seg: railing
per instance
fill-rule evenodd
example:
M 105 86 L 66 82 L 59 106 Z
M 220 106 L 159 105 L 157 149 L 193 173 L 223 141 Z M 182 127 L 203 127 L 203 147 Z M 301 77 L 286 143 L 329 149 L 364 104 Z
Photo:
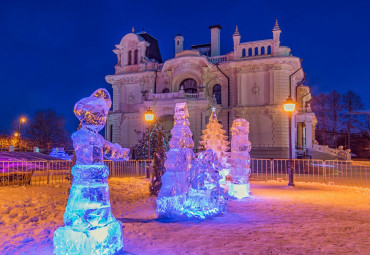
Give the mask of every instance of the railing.
M 220 56 L 208 57 L 208 61 L 213 64 L 215 64 L 227 61 L 227 56 L 225 55 Z
M 337 185 L 352 186 L 370 188 L 370 183 L 368 179 L 370 176 L 370 162 L 364 161 L 350 161 L 328 160 L 327 161 L 310 159 L 292 159 L 292 166 L 294 173 L 294 181 L 299 182 L 316 182 L 331 185 Z M 0 186 L 23 185 L 30 185 L 37 186 L 67 182 L 70 180 L 73 163 L 70 161 L 6 161 L 0 162 Z M 257 181 L 275 180 L 284 182 L 288 182 L 288 159 L 251 159 L 251 172 L 250 181 Z M 109 167 L 110 173 L 109 177 L 142 177 L 150 175 L 149 160 L 130 160 L 128 161 L 104 161 L 105 165 Z
M 294 181 L 301 182 L 316 182 L 331 185 L 335 185 L 352 186 L 370 188 L 370 184 L 368 180 L 370 176 L 370 162 L 364 161 L 350 161 L 330 160 L 322 161 L 324 160 L 306 159 L 292 159 L 292 168 L 294 171 Z M 288 159 L 251 159 L 251 173 L 250 180 L 267 180 L 288 181 Z
M 70 176 L 71 171 L 72 163 L 71 161 L 66 161 L 63 160 L 59 161 L 0 161 L 0 186 L 21 185 L 34 185 L 38 186 L 45 185 L 51 183 L 56 183 L 67 182 L 67 176 Z

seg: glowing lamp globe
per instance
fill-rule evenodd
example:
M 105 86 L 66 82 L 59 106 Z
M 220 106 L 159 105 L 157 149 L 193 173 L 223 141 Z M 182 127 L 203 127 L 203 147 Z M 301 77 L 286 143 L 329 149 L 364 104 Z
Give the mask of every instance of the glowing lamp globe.
M 14 134 L 15 137 L 18 137 L 19 135 L 18 131 L 17 133 L 16 131 Z
M 21 117 L 20 120 L 21 123 L 25 123 L 26 122 L 26 118 L 25 117 Z
M 150 122 L 154 120 L 154 115 L 153 111 L 149 108 L 145 113 L 144 115 L 145 121 Z
M 289 97 L 285 102 L 283 106 L 285 111 L 288 112 L 294 112 L 296 103 Z

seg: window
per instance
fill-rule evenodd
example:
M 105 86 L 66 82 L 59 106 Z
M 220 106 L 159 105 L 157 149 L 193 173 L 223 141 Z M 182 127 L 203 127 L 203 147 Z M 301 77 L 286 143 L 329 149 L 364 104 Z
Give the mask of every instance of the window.
M 217 103 L 217 104 L 221 104 L 221 86 L 218 84 L 217 84 L 213 86 L 213 95 L 215 96 Z
M 268 46 L 267 50 L 267 54 L 271 54 L 271 46 Z
M 138 50 L 135 50 L 134 53 L 134 65 L 137 65 L 138 63 Z
M 261 55 L 265 55 L 265 47 L 263 45 L 261 48 Z
M 185 79 L 185 80 L 181 82 L 180 86 L 180 90 L 183 85 L 183 88 L 186 94 L 187 93 L 195 93 L 193 94 L 197 93 L 197 84 L 195 80 L 193 79 Z
M 177 41 L 177 45 L 179 45 L 179 41 Z
M 243 58 L 246 57 L 246 49 L 243 49 L 242 52 L 242 56 Z
M 258 47 L 255 47 L 254 55 L 256 56 L 259 55 L 258 52 Z
M 132 51 L 130 51 L 132 50 L 128 51 L 128 63 L 126 64 L 131 65 L 132 63 L 132 58 L 131 60 L 132 56 Z
M 162 93 L 169 93 L 169 89 L 168 88 L 164 88 L 162 91 Z
M 252 48 L 249 48 L 248 51 L 248 56 L 252 56 Z

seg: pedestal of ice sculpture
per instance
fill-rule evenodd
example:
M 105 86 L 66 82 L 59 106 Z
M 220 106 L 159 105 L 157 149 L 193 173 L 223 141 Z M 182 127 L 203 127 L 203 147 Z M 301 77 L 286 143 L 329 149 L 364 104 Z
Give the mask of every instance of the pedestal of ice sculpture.
M 249 130 L 249 123 L 244 119 L 235 119 L 230 130 L 232 135 L 231 144 L 231 155 L 229 161 L 231 165 L 231 183 L 229 189 L 229 195 L 238 199 L 248 197 L 250 194 L 250 190 L 249 177 L 251 172 L 250 167 L 250 156 L 251 144 L 248 138 Z
M 103 89 L 99 89 L 93 93 L 90 97 L 80 100 L 75 106 L 74 112 L 81 122 L 81 129 L 72 134 L 72 139 L 76 154 L 76 164 L 72 169 L 73 180 L 68 201 L 63 219 L 66 226 L 57 229 L 54 234 L 54 254 L 60 255 L 71 254 L 113 254 L 123 249 L 122 226 L 114 217 L 111 211 L 108 182 L 109 171 L 108 167 L 103 164 L 103 155 L 107 158 L 113 160 L 128 160 L 128 156 L 129 150 L 122 148 L 117 144 L 112 144 L 106 141 L 98 133 L 105 125 L 106 119 L 111 103 L 109 93 Z

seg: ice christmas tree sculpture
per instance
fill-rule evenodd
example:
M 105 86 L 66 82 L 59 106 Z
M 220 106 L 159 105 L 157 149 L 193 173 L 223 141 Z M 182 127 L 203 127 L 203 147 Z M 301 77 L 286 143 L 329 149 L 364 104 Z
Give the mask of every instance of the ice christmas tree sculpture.
M 229 195 L 237 198 L 241 198 L 248 197 L 250 193 L 250 189 L 249 178 L 251 172 L 250 167 L 250 156 L 251 144 L 248 137 L 249 131 L 249 123 L 244 119 L 236 119 L 233 123 L 231 129 L 232 138 L 231 141 L 231 155 L 229 159 L 229 163 L 231 164 L 231 184 L 229 190 Z
M 172 137 L 169 143 L 170 145 L 170 149 L 166 154 L 167 159 L 165 163 L 166 171 L 162 177 L 162 186 L 158 195 L 157 201 L 157 212 L 158 216 L 175 217 L 183 214 L 184 205 L 190 184 L 189 177 L 189 171 L 191 167 L 191 164 L 195 156 L 192 150 L 194 143 L 192 139 L 192 133 L 189 127 L 190 124 L 188 119 L 189 115 L 186 103 L 177 103 L 175 109 L 174 122 L 174 126 L 171 131 Z
M 201 137 L 202 141 L 199 143 L 206 149 L 211 149 L 216 155 L 218 161 L 222 164 L 222 169 L 220 172 L 222 179 L 221 181 L 224 182 L 226 177 L 229 173 L 229 166 L 226 162 L 229 154 L 225 151 L 229 150 L 229 144 L 230 144 L 227 140 L 226 132 L 223 127 L 218 121 L 216 113 L 216 108 L 212 106 L 212 113 L 209 119 L 209 123 L 206 125 L 206 129 L 202 131 L 203 135 Z
M 223 158 L 227 159 L 227 152 L 226 152 L 229 148 L 229 144 L 230 144 L 227 140 L 227 136 L 223 134 L 227 133 L 226 132 L 223 128 L 223 127 L 218 121 L 216 113 L 216 108 L 212 106 L 212 113 L 209 119 L 209 123 L 206 125 L 206 129 L 202 131 L 203 135 L 201 137 L 202 141 L 200 141 L 200 144 L 203 145 L 205 149 L 212 149 L 212 150 L 217 156 L 217 157 L 221 163 Z
M 59 255 L 72 254 L 113 254 L 123 248 L 122 229 L 121 223 L 116 220 L 112 214 L 111 210 L 108 185 L 107 180 L 109 173 L 109 169 L 103 164 L 103 156 L 112 160 L 128 160 L 129 149 L 122 148 L 117 144 L 113 144 L 105 140 L 98 132 L 103 129 L 111 104 L 111 99 L 109 93 L 104 89 L 97 89 L 90 97 L 84 98 L 77 102 L 74 108 L 74 112 L 81 123 L 81 129 L 72 134 L 73 145 L 76 153 L 76 164 L 72 169 L 73 181 L 68 201 L 64 215 L 64 220 L 65 226 L 57 229 L 54 234 L 54 253 Z
M 184 213 L 187 217 L 191 217 L 203 219 L 214 216 L 225 211 L 226 210 L 228 197 L 223 188 L 221 188 L 219 181 L 221 177 L 219 173 L 221 171 L 222 167 L 221 163 L 217 160 L 216 154 L 210 149 L 199 153 L 198 157 L 194 161 L 190 170 L 190 178 L 191 186 L 188 193 L 184 208 Z

